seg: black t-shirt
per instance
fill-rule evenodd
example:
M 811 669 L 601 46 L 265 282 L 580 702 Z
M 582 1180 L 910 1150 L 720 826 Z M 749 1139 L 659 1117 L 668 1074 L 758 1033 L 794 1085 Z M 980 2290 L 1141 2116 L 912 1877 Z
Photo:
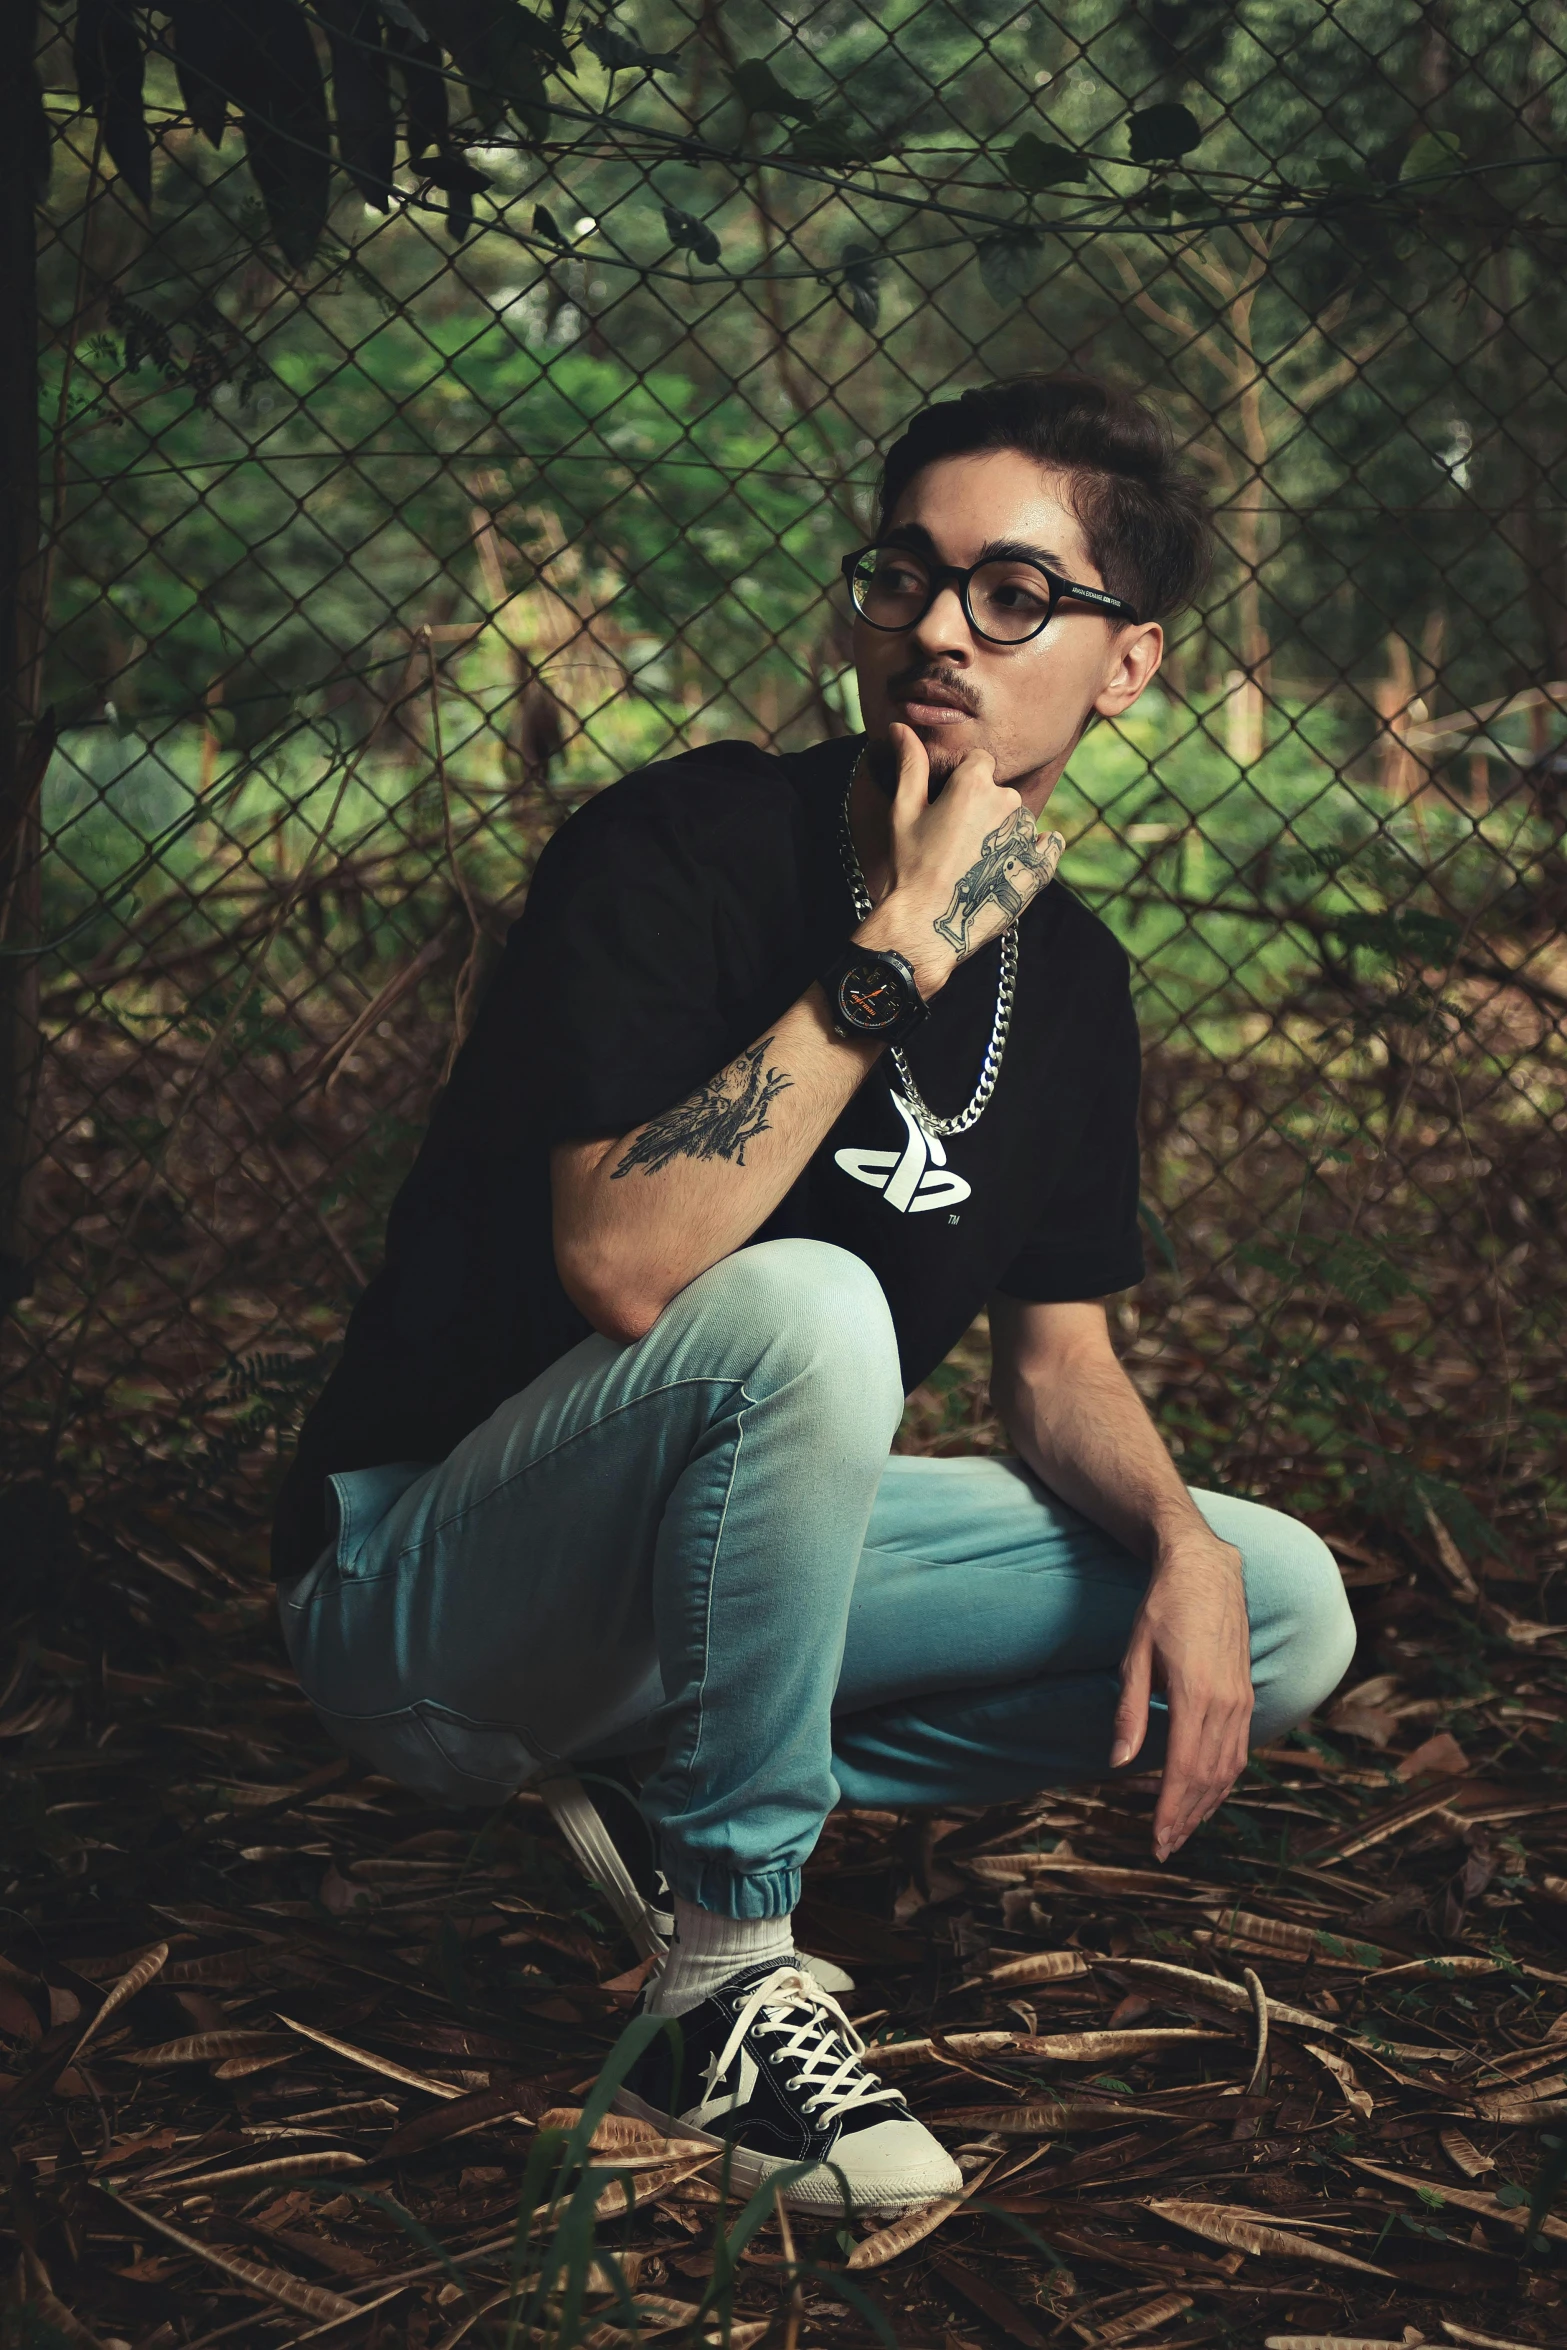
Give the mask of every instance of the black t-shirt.
M 838 812 L 859 745 L 838 740 L 790 757 L 724 742 L 646 768 L 587 802 L 542 851 L 526 904 L 389 1221 L 385 1263 L 353 1313 L 341 1360 L 306 1422 L 282 1498 L 274 1547 L 279 1573 L 300 1572 L 325 1540 L 324 1479 L 329 1473 L 395 1461 L 434 1461 L 589 1332 L 555 1273 L 548 1154 L 559 1140 L 623 1134 L 680 1101 L 769 1029 L 841 948 L 856 920 L 838 849 Z M 1140 1058 L 1125 955 L 1103 924 L 1057 881 L 1022 916 L 1016 1002 L 999 1081 L 977 1125 L 943 1144 L 926 1138 L 900 1103 L 891 1055 L 883 1055 L 756 1239 L 811 1236 L 852 1250 L 879 1276 L 897 1329 L 906 1389 L 917 1385 L 946 1355 L 993 1290 L 1034 1301 L 1095 1299 L 1141 1279 L 1136 1121 Z M 937 1115 L 952 1115 L 970 1099 L 996 1006 L 1000 946 L 993 942 L 955 972 L 907 1049 L 914 1080 Z

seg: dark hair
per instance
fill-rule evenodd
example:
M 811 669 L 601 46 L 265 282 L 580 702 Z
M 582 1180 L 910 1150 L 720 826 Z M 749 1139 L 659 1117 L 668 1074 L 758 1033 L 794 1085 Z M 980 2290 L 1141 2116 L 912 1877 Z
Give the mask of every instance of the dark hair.
M 1112 592 L 1130 602 L 1144 621 L 1167 616 L 1190 604 L 1207 576 L 1212 528 L 1200 484 L 1179 462 L 1167 420 L 1143 402 L 1096 378 L 1069 374 L 1021 376 L 966 391 L 917 413 L 885 458 L 879 494 L 878 532 L 885 528 L 904 490 L 920 471 L 943 458 L 1009 448 L 1069 475 L 1068 498 L 1101 578 Z

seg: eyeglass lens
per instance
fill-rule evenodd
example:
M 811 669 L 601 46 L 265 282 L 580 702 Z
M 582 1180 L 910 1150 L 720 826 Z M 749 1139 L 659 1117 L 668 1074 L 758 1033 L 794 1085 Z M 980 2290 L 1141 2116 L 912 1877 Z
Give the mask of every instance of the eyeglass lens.
M 1039 632 L 1051 616 L 1051 591 L 1045 575 L 1031 565 L 1007 558 L 978 566 L 970 577 L 966 602 L 971 623 L 980 634 L 994 641 L 1017 643 Z M 855 606 L 874 627 L 892 630 L 913 626 L 931 601 L 931 571 L 919 556 L 899 548 L 871 549 L 855 569 L 852 583 Z

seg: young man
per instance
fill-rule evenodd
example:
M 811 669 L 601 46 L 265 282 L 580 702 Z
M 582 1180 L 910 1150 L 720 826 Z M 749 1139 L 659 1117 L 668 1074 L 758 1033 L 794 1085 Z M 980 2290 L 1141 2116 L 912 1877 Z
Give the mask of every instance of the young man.
M 1310 1531 L 1253 1503 L 1187 1492 L 1109 1345 L 1103 1298 L 1138 1281 L 1137 1046 L 1125 957 L 1104 926 L 1052 878 L 1062 843 L 1036 823 L 1086 723 L 1128 711 L 1159 667 L 1162 626 L 1200 576 L 1207 524 L 1154 416 L 1091 380 L 1025 378 L 927 409 L 889 454 L 875 546 L 847 561 L 866 737 L 783 758 L 729 742 L 665 761 L 600 794 L 557 833 L 389 1226 L 386 1266 L 355 1312 L 342 1361 L 306 1425 L 278 1520 L 283 1623 L 305 1689 L 342 1742 L 381 1769 L 455 1802 L 496 1802 L 543 1766 L 650 1755 L 639 1799 L 672 1891 L 676 1938 L 649 2004 L 682 2020 L 679 2068 L 661 2034 L 627 2080 L 626 2109 L 728 2137 L 741 2183 L 789 2160 L 815 2163 L 793 2199 L 894 2209 L 956 2188 L 950 2158 L 869 2070 L 843 2012 L 796 1957 L 790 1923 L 802 1869 L 831 1807 L 981 1804 L 1150 1762 L 1163 1768 L 1152 1838 L 1162 1860 L 1225 1798 L 1254 1735 L 1274 1739 L 1331 1691 L 1349 1661 L 1353 1629 L 1333 1559 Z M 995 1395 L 1016 1459 L 888 1458 L 904 1399 L 989 1302 Z

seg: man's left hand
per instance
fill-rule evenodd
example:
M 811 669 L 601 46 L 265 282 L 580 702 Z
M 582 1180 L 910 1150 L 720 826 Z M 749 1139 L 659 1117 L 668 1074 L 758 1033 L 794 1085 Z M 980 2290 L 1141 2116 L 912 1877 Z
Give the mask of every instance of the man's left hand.
M 1166 1760 L 1153 1826 L 1154 1855 L 1165 1861 L 1224 1800 L 1246 1765 L 1252 1704 L 1249 1627 L 1240 1553 L 1204 1531 L 1181 1535 L 1160 1553 L 1134 1624 L 1123 1660 L 1110 1763 L 1121 1768 L 1137 1755 L 1146 1737 L 1151 1693 L 1158 1686 L 1166 1694 L 1169 1712 Z

